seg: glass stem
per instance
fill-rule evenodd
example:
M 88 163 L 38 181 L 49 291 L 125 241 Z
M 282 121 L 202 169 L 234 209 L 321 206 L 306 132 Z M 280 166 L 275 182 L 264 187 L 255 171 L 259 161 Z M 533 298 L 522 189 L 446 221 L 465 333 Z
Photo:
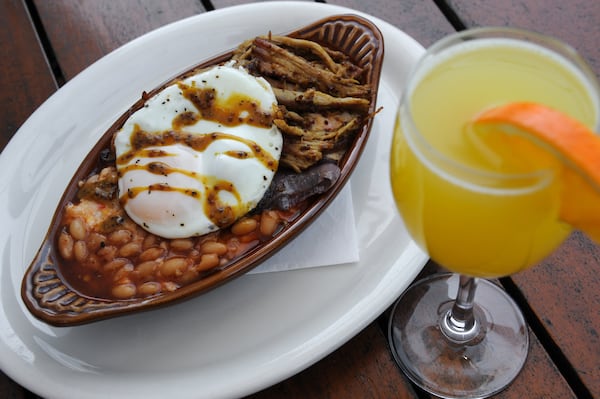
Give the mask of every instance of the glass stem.
M 452 307 L 442 317 L 440 321 L 440 327 L 442 332 L 447 338 L 456 343 L 464 343 L 469 341 L 478 335 L 480 326 L 473 314 L 474 298 L 477 285 L 477 278 L 469 277 L 461 275 L 456 299 Z

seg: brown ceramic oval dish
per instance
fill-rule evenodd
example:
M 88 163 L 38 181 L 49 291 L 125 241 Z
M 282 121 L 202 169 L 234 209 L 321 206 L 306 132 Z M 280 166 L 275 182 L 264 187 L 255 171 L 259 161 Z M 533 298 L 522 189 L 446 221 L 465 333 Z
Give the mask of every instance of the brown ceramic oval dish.
M 369 135 L 373 118 L 368 118 L 366 123 L 358 133 L 339 163 L 341 174 L 336 183 L 326 192 L 315 197 L 300 215 L 275 236 L 259 245 L 238 259 L 198 280 L 171 292 L 167 292 L 146 298 L 119 300 L 91 297 L 77 291 L 63 279 L 60 270 L 61 259 L 56 248 L 60 222 L 65 205 L 77 192 L 78 182 L 87 177 L 96 166 L 99 153 L 110 145 L 111 137 L 127 117 L 141 106 L 145 100 L 140 99 L 105 133 L 81 164 L 64 193 L 45 238 L 32 263 L 27 270 L 22 283 L 21 294 L 26 306 L 34 316 L 52 325 L 65 326 L 82 324 L 175 303 L 203 293 L 249 271 L 280 249 L 313 221 L 330 203 L 343 187 L 357 163 Z M 374 115 L 379 80 L 383 59 L 383 38 L 378 28 L 369 21 L 355 15 L 339 15 L 326 18 L 288 34 L 291 37 L 311 40 L 348 55 L 355 64 L 365 69 L 365 81 L 360 83 L 368 85 L 372 93 L 369 114 Z M 232 51 L 195 66 L 191 70 L 220 63 L 230 58 Z M 159 88 L 149 93 L 155 93 Z

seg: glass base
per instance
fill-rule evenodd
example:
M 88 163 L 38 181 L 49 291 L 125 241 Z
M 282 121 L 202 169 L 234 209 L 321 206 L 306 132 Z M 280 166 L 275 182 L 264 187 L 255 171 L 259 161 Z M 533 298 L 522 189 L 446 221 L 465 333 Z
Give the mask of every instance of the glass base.
M 501 288 L 486 280 L 479 280 L 475 296 L 474 316 L 481 327 L 476 337 L 465 343 L 454 342 L 441 333 L 440 322 L 452 306 L 458 289 L 459 275 L 443 274 L 423 279 L 410 287 L 397 301 L 390 316 L 389 331 L 389 340 L 395 360 L 406 375 L 416 384 L 426 391 L 442 398 L 484 398 L 496 394 L 510 384 L 520 371 L 527 357 L 529 342 L 527 326 L 520 310 L 511 298 Z

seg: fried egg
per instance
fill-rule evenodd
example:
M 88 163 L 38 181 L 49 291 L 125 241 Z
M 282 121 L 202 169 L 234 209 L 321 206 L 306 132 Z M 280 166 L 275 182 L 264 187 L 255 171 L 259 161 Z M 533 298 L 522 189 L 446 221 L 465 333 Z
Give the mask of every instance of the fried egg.
M 243 69 L 225 65 L 205 70 L 171 84 L 150 97 L 143 106 L 129 117 L 114 137 L 120 201 L 129 217 L 147 231 L 164 238 L 181 238 L 202 235 L 230 225 L 255 207 L 269 186 L 278 166 L 283 143 L 282 135 L 273 123 L 277 102 L 272 89 L 266 80 L 252 76 Z

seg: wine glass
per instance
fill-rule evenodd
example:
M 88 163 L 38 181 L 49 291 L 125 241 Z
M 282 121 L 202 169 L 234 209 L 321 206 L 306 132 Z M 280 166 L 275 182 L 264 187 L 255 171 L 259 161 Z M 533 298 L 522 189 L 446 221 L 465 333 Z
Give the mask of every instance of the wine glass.
M 499 286 L 487 280 L 512 274 L 538 263 L 564 240 L 572 228 L 558 218 L 560 182 L 550 168 L 512 169 L 495 155 L 484 152 L 468 128 L 468 121 L 484 109 L 514 101 L 538 102 L 565 112 L 592 128 L 599 129 L 600 91 L 594 75 L 572 48 L 554 39 L 530 32 L 507 28 L 476 28 L 450 35 L 429 48 L 411 73 L 401 100 L 392 144 L 390 168 L 394 197 L 407 229 L 415 241 L 435 261 L 457 274 L 434 275 L 412 285 L 397 301 L 390 318 L 389 339 L 395 359 L 407 376 L 424 390 L 443 398 L 480 398 L 490 396 L 502 390 L 516 377 L 525 361 L 528 350 L 528 329 L 519 308 Z

